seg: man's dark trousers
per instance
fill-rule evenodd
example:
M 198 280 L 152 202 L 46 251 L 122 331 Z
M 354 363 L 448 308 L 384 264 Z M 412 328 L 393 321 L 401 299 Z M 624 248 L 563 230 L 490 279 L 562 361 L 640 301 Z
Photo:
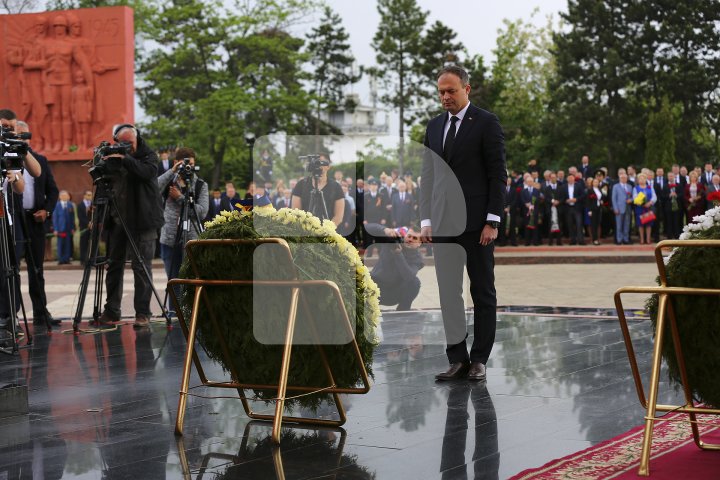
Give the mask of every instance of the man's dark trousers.
M 494 243 L 484 246 L 479 243 L 481 232 L 465 232 L 458 237 L 446 238 L 433 237 L 435 245 L 434 252 L 441 307 L 448 345 L 446 351 L 450 363 L 463 362 L 476 362 L 487 363 L 494 342 L 496 330 L 496 291 L 494 285 Z M 474 339 L 468 360 L 465 324 L 465 313 L 463 297 L 463 270 L 465 266 L 470 280 L 470 291 L 474 306 L 473 318 L 474 328 Z M 458 344 L 449 339 L 461 340 Z
M 121 315 L 121 304 L 123 289 L 123 278 L 127 254 L 132 258 L 132 267 L 134 274 L 134 307 L 136 315 L 151 316 L 150 301 L 152 294 L 152 284 L 147 281 L 141 264 L 135 256 L 122 226 L 114 222 L 109 225 L 108 237 L 109 264 L 106 277 L 107 301 L 105 305 L 105 311 L 115 319 L 119 319 Z M 152 261 L 155 251 L 156 230 L 150 230 L 135 235 L 134 240 L 146 266 L 152 283 Z
M 27 227 L 27 238 L 29 242 L 25 251 L 26 262 L 28 255 L 32 255 L 32 259 L 35 268 L 28 268 L 28 278 L 29 294 L 32 302 L 33 310 L 33 317 L 39 320 L 50 314 L 47 311 L 47 301 L 45 291 L 45 284 L 43 263 L 45 255 L 45 230 L 44 223 L 35 221 L 34 211 L 27 210 L 25 213 L 25 223 Z

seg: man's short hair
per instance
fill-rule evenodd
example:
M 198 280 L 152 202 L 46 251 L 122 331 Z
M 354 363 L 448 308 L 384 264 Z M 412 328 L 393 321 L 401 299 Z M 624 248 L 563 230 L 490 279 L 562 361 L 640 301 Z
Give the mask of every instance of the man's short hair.
M 453 74 L 459 78 L 463 87 L 469 83 L 469 76 L 467 72 L 463 68 L 456 65 L 449 65 L 444 67 L 438 72 L 437 79 L 446 74 Z
M 16 124 L 18 128 L 19 127 L 24 128 L 28 130 L 29 130 L 29 126 L 26 122 L 21 120 L 17 120 Z
M 175 152 L 175 159 L 177 160 L 181 160 L 185 158 L 193 158 L 197 160 L 196 154 L 195 153 L 193 149 L 188 147 L 179 147 Z
M 0 119 L 11 120 L 15 120 L 17 117 L 14 111 L 13 111 L 9 109 L 0 109 Z

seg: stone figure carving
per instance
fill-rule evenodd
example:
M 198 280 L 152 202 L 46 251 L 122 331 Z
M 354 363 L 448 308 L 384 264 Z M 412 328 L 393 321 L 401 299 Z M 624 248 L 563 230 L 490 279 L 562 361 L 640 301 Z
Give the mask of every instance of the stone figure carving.
M 14 109 L 22 119 L 33 125 L 33 148 L 49 155 L 51 159 L 72 159 L 82 150 L 81 158 L 86 157 L 91 147 L 106 136 L 110 125 L 129 120 L 133 113 L 132 54 L 132 10 L 126 7 L 108 7 L 95 9 L 0 16 L 0 26 L 6 34 L 0 40 L 0 99 L 6 107 Z

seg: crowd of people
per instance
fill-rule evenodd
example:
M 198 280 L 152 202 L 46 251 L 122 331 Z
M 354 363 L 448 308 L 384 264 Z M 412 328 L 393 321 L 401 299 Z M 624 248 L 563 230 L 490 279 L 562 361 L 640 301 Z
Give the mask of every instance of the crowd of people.
M 432 245 L 421 246 L 420 211 L 422 178 L 394 170 L 356 179 L 331 164 L 330 159 L 321 155 L 317 170 L 297 179 L 249 182 L 242 198 L 232 182 L 211 191 L 195 167 L 196 153 L 190 148 L 152 150 L 133 125 L 125 124 L 114 128 L 113 139 L 131 145 L 130 152 L 110 154 L 104 160 L 116 159 L 121 167 L 110 175 L 107 183 L 99 182 L 95 194 L 114 196 L 119 207 L 105 219 L 103 240 L 107 241 L 107 300 L 97 326 L 112 325 L 119 320 L 123 270 L 126 258 L 131 257 L 135 279 L 135 327 L 149 325 L 152 272 L 141 264 L 149 265 L 156 253 L 162 258 L 169 279 L 178 276 L 185 241 L 198 237 L 204 223 L 221 212 L 243 208 L 242 201 L 252 199 L 253 203 L 310 210 L 335 222 L 338 231 L 359 249 L 371 252 L 374 244 L 391 243 L 387 249 L 378 248 L 379 256 L 372 273 L 377 282 L 386 284 L 383 303 L 407 310 L 419 291 L 417 273 L 423 264 L 419 250 L 431 256 Z M 617 244 L 658 242 L 662 238 L 677 238 L 685 224 L 720 201 L 720 170 L 710 162 L 690 170 L 685 166 L 673 165 L 668 173 L 662 168 L 619 168 L 613 178 L 605 167 L 593 168 L 587 155 L 566 170 L 541 170 L 536 160 L 531 160 L 524 171 L 508 171 L 504 207 L 499 223 L 497 245 L 571 245 L 600 244 L 603 239 L 611 239 Z M 93 191 L 87 190 L 76 205 L 68 191 L 58 189 L 46 158 L 30 148 L 22 171 L 8 172 L 5 186 L 13 192 L 13 228 L 18 266 L 21 257 L 28 263 L 28 276 L 35 323 L 59 324 L 46 309 L 43 272 L 48 232 L 57 239 L 57 263 L 68 264 L 73 256 L 73 237 L 79 236 L 79 261 L 86 261 L 92 224 Z M 7 324 L 10 309 L 19 307 L 17 291 L 10 302 L 7 293 L 0 295 L 0 324 Z M 8 110 L 0 110 L 0 122 L 18 132 L 28 131 L 28 126 Z M 128 235 L 134 240 L 142 260 L 129 254 Z M 324 202 L 312 202 L 316 191 Z M 408 278 L 402 282 L 396 277 L 399 273 Z

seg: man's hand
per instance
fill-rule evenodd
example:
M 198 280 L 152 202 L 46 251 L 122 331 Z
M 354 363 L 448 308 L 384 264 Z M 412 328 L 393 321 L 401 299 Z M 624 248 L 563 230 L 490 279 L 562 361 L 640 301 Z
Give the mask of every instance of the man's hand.
M 481 233 L 480 238 L 480 245 L 486 246 L 493 242 L 497 238 L 498 234 L 498 230 L 494 228 L 489 225 L 485 225 Z
M 176 200 L 182 196 L 182 195 L 179 189 L 173 185 L 169 187 L 168 193 L 170 197 L 174 200 Z
M 432 227 L 430 226 L 426 226 L 421 228 L 420 237 L 421 242 L 424 243 L 432 243 Z
M 384 231 L 385 236 L 395 238 L 399 236 L 398 232 L 393 229 L 389 228 L 385 228 Z
M 45 210 L 37 210 L 33 215 L 35 222 L 40 223 L 44 223 L 48 216 L 48 212 Z

